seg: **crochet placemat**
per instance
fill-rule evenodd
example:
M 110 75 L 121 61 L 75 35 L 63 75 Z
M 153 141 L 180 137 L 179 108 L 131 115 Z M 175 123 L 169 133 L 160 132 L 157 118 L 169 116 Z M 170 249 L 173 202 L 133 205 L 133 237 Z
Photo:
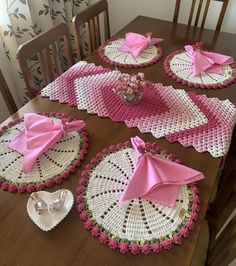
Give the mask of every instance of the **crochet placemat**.
M 119 49 L 122 45 L 125 39 L 123 38 L 122 38 L 110 41 L 99 47 L 98 53 L 102 60 L 109 64 L 113 65 L 117 67 L 132 68 L 137 68 L 146 67 L 151 65 L 159 61 L 163 54 L 163 51 L 160 45 L 152 45 L 143 50 L 139 56 L 135 58 L 131 53 L 124 52 Z
M 147 254 L 151 252 L 157 253 L 162 249 L 168 249 L 174 245 L 180 245 L 183 237 L 187 237 L 188 233 L 193 227 L 198 216 L 199 204 L 198 190 L 195 185 L 181 186 L 176 201 L 176 206 L 172 208 L 157 204 L 151 202 L 140 198 L 119 203 L 118 200 L 132 175 L 137 159 L 137 153 L 129 141 L 119 144 L 115 146 L 111 146 L 98 153 L 82 171 L 77 190 L 77 208 L 84 223 L 85 228 L 89 229 L 94 237 L 98 237 L 102 244 L 107 244 L 112 249 L 117 249 L 122 253 L 130 252 L 134 254 L 140 253 Z M 181 163 L 175 156 L 163 150 L 156 144 L 146 143 L 145 149 L 149 150 L 153 153 L 177 163 Z
M 214 73 L 208 72 L 203 72 L 196 76 L 192 76 L 192 61 L 190 55 L 184 50 L 173 51 L 170 55 L 168 55 L 164 61 L 164 69 L 167 74 L 175 81 L 187 86 L 196 88 L 205 89 L 217 89 L 226 87 L 230 85 L 236 81 L 236 68 L 235 64 L 231 64 L 223 66 L 222 69 L 223 70 L 221 74 Z
M 179 141 L 185 147 L 193 146 L 199 152 L 209 151 L 214 157 L 224 156 L 227 152 L 230 145 L 232 133 L 236 120 L 236 110 L 235 105 L 228 100 L 222 101 L 216 98 L 209 98 L 204 95 L 198 95 L 194 92 L 187 92 L 183 90 L 176 90 L 171 86 L 164 86 L 160 84 L 148 82 L 148 87 L 144 90 L 143 97 L 137 105 L 130 106 L 126 104 L 111 90 L 119 85 L 119 78 L 122 74 L 121 72 L 104 69 L 101 74 L 101 67 L 79 61 L 73 68 L 68 70 L 63 77 L 60 77 L 51 83 L 40 92 L 42 96 L 49 97 L 53 100 L 67 99 L 69 105 L 72 101 L 80 110 L 86 110 L 90 114 L 97 114 L 102 117 L 109 117 L 114 121 L 124 121 L 128 127 L 138 127 L 141 132 L 150 132 L 157 138 L 164 137 L 171 142 Z M 82 72 L 80 68 L 81 64 L 83 67 Z M 81 73 L 86 72 L 85 77 Z M 96 68 L 98 68 L 98 72 L 96 75 Z M 75 77 L 72 81 L 71 76 Z
M 76 132 L 69 133 L 59 141 L 51 148 L 37 159 L 37 163 L 28 174 L 23 174 L 23 155 L 9 148 L 8 145 L 12 139 L 14 139 L 24 128 L 24 123 L 23 118 L 18 118 L 14 121 L 10 122 L 8 126 L 4 126 L 0 131 L 0 186 L 3 190 L 7 190 L 11 192 L 31 192 L 35 190 L 42 190 L 55 184 L 59 184 L 64 180 L 68 179 L 71 173 L 75 172 L 76 168 L 80 165 L 81 160 L 83 160 L 87 151 L 88 145 L 86 129 Z M 62 113 L 40 113 L 43 115 L 57 119 L 67 120 L 69 122 L 75 120 Z

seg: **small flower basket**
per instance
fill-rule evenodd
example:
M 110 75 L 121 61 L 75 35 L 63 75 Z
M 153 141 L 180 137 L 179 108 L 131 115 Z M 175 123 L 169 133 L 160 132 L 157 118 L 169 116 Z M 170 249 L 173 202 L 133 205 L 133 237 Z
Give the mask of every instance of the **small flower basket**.
M 144 79 L 144 75 L 143 73 L 140 73 L 132 75 L 126 74 L 121 74 L 123 75 L 119 78 L 120 83 L 117 87 L 113 89 L 113 92 L 120 96 L 122 100 L 126 103 L 130 105 L 134 105 L 138 103 L 142 98 L 143 92 L 146 87 L 147 87 L 147 83 Z

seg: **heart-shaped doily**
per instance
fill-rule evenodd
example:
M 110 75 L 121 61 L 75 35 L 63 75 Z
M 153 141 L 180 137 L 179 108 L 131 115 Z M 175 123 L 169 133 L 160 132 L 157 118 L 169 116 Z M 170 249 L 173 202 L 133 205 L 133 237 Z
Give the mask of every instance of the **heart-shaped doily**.
M 53 213 L 49 211 L 43 214 L 38 214 L 35 209 L 35 206 L 33 201 L 30 197 L 27 203 L 27 211 L 30 217 L 37 226 L 44 231 L 48 231 L 52 229 L 57 225 L 64 219 L 71 209 L 73 205 L 74 201 L 74 199 L 73 194 L 68 190 L 64 190 L 67 192 L 62 210 Z M 62 190 L 58 190 L 52 193 L 44 191 L 39 191 L 37 192 L 38 196 L 46 202 L 48 206 L 56 200 L 59 196 Z

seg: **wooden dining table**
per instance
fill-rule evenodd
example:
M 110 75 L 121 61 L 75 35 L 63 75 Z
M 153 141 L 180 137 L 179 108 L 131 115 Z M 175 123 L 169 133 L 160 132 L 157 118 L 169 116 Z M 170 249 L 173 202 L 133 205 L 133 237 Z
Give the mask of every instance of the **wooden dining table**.
M 199 153 L 193 147 L 186 148 L 177 143 L 170 143 L 164 138 L 156 139 L 149 133 L 141 134 L 137 128 L 129 128 L 123 123 L 114 122 L 110 119 L 88 114 L 85 110 L 80 112 L 77 108 L 41 97 L 37 96 L 20 109 L 17 113 L 1 124 L 5 125 L 18 116 L 22 117 L 26 112 L 62 112 L 77 119 L 82 119 L 86 121 L 89 138 L 89 150 L 85 159 L 76 172 L 59 186 L 54 186 L 47 191 L 54 191 L 61 188 L 68 188 L 76 197 L 76 189 L 81 170 L 97 152 L 110 145 L 127 140 L 136 135 L 142 137 L 145 141 L 156 142 L 163 148 L 177 156 L 186 165 L 202 172 L 206 178 L 198 183 L 200 191 L 200 208 L 199 217 L 193 229 L 180 246 L 175 246 L 168 250 L 162 250 L 158 254 L 138 255 L 127 254 L 123 255 L 118 250 L 113 250 L 102 244 L 85 229 L 77 211 L 75 204 L 66 218 L 59 225 L 49 232 L 45 232 L 39 229 L 28 216 L 26 209 L 26 204 L 30 193 L 12 193 L 0 190 L 0 265 L 20 265 L 25 266 L 32 265 L 114 265 L 130 266 L 135 265 L 190 265 L 197 243 L 201 227 L 205 218 L 211 195 L 216 185 L 217 179 L 222 167 L 222 158 L 213 158 L 209 152 Z M 230 55 L 236 58 L 236 35 L 222 32 L 218 34 L 211 30 L 196 30 L 188 26 L 146 17 L 138 16 L 114 36 L 123 37 L 126 32 L 136 32 L 144 34 L 149 31 L 153 32 L 153 36 L 163 38 L 162 46 L 164 51 L 164 58 L 172 51 L 183 48 L 187 43 L 191 44 L 201 39 L 205 44 L 207 48 L 221 53 Z M 139 71 L 143 72 L 148 80 L 166 85 L 171 85 L 176 89 L 183 89 L 187 91 L 194 91 L 198 94 L 205 94 L 209 97 L 216 97 L 236 102 L 236 83 L 224 89 L 209 90 L 189 88 L 175 82 L 163 72 L 163 57 L 157 64 L 141 69 L 119 69 L 123 72 L 132 73 Z M 101 60 L 95 51 L 84 60 L 106 67 L 114 68 Z

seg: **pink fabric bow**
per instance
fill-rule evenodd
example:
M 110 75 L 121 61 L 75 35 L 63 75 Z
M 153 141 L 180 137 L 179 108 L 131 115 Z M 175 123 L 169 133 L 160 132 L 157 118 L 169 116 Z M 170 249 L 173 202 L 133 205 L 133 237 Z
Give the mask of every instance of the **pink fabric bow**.
M 146 48 L 151 45 L 157 44 L 163 40 L 164 39 L 155 38 L 151 38 L 152 34 L 151 32 L 146 33 L 144 37 L 143 35 L 136 33 L 130 32 L 126 34 L 124 43 L 123 44 L 119 49 L 124 52 L 131 53 L 135 58 L 139 56 L 142 51 Z
M 140 197 L 144 199 L 149 200 L 155 203 L 165 205 L 169 207 L 174 207 L 178 191 L 181 185 L 189 184 L 204 178 L 203 174 L 195 170 L 179 164 L 170 161 L 162 158 L 156 155 L 149 153 L 140 154 L 139 149 L 145 146 L 145 142 L 137 136 L 131 139 L 132 145 L 135 149 L 140 155 L 131 178 L 123 193 L 119 199 L 119 202 L 124 202 L 122 201 L 138 198 Z
M 23 172 L 26 174 L 31 171 L 37 159 L 46 151 L 50 148 L 65 135 L 70 132 L 77 131 L 85 127 L 85 122 L 80 120 L 69 122 L 71 123 L 64 123 L 60 120 L 58 120 L 33 113 L 28 113 L 24 115 L 25 129 L 19 134 L 9 143 L 8 147 L 24 155 L 23 162 Z
M 185 49 L 190 56 L 192 61 L 193 67 L 193 76 L 197 76 L 198 75 L 202 72 L 206 71 L 219 74 L 222 74 L 223 71 L 221 66 L 234 63 L 234 59 L 232 57 L 216 53 L 204 51 L 201 50 L 203 45 L 203 43 L 199 43 L 199 42 L 192 46 L 190 45 L 185 45 Z

